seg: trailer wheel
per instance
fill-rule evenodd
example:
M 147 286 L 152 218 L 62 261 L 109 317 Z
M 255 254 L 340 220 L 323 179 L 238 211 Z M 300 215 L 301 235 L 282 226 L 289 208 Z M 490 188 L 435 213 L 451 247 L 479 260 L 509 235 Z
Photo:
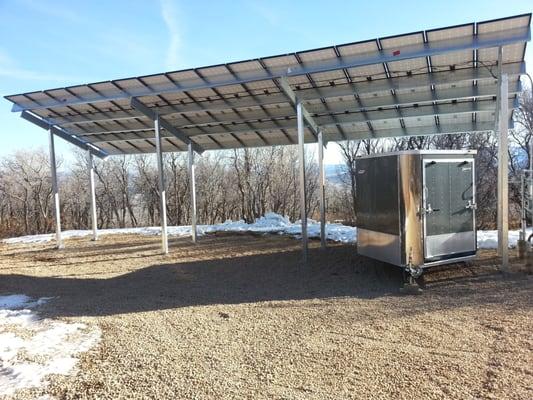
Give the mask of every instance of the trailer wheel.
M 419 295 L 423 293 L 422 288 L 425 283 L 423 279 L 423 273 L 416 278 L 413 277 L 410 272 L 404 269 L 402 272 L 403 284 L 401 288 L 400 287 L 400 292 L 407 295 Z M 420 281 L 422 284 L 421 286 Z
M 416 283 L 420 286 L 420 288 L 424 289 L 426 288 L 425 275 L 423 272 L 419 277 L 415 278 Z
M 402 284 L 408 283 L 409 281 L 409 276 L 410 276 L 405 269 L 402 268 Z

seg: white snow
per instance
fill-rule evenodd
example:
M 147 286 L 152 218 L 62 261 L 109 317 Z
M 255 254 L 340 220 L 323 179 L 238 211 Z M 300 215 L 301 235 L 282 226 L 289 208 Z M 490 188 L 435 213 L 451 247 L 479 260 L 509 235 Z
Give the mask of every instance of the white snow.
M 216 232 L 244 232 L 285 234 L 301 238 L 301 221 L 292 222 L 287 218 L 275 213 L 267 213 L 262 217 L 258 218 L 254 223 L 248 224 L 243 221 L 227 221 L 221 224 L 209 225 L 198 225 L 198 234 L 203 235 Z M 356 228 L 340 224 L 328 223 L 326 227 L 326 233 L 328 240 L 345 243 L 356 243 Z M 149 236 L 160 235 L 160 227 L 140 227 L 138 228 L 102 229 L 98 231 L 100 236 L 119 234 L 135 234 Z M 42 243 L 54 240 L 55 234 L 40 234 L 5 239 L 1 242 L 8 244 L 25 243 Z M 478 231 L 478 248 L 483 249 L 493 249 L 497 247 L 497 231 L 490 230 L 488 231 Z M 169 236 L 182 237 L 191 235 L 191 226 L 169 226 L 168 231 Z M 63 238 L 77 238 L 93 235 L 91 230 L 70 230 L 62 232 Z M 308 218 L 308 237 L 315 238 L 320 238 L 320 223 Z M 519 230 L 509 231 L 509 247 L 515 247 L 518 239 Z
M 498 232 L 495 230 L 488 230 L 484 231 L 477 231 L 477 238 L 478 248 L 483 249 L 497 249 L 497 244 Z M 516 247 L 520 232 L 519 230 L 513 230 L 509 232 L 508 237 L 509 243 L 509 247 L 512 248 Z M 529 228 L 526 233 L 526 239 L 533 232 Z
M 100 339 L 100 329 L 93 327 L 89 327 L 81 323 L 70 323 L 49 319 L 40 319 L 35 309 L 51 299 L 47 298 L 34 299 L 22 294 L 0 296 L 0 395 L 10 395 L 23 388 L 37 387 L 46 383 L 46 377 L 51 374 L 68 374 L 74 371 L 80 353 L 87 351 L 97 344 Z
M 272 233 L 284 234 L 296 236 L 301 236 L 301 221 L 297 221 L 292 224 L 288 218 L 275 213 L 266 213 L 265 216 L 258 218 L 254 223 L 248 224 L 242 220 L 238 221 L 227 221 L 223 223 L 212 225 L 197 225 L 198 235 L 203 235 L 216 232 L 239 232 Z M 351 227 L 340 224 L 327 224 L 325 229 L 329 240 L 347 243 L 355 242 L 356 238 L 356 229 Z M 159 235 L 161 231 L 160 227 L 141 227 L 137 228 L 105 229 L 97 230 L 100 236 L 120 234 L 135 234 L 149 236 Z M 17 237 L 2 240 L 2 242 L 7 244 L 28 243 L 43 243 L 54 240 L 56 234 L 42 234 Z M 168 236 L 182 237 L 191 235 L 191 226 L 168 226 Z M 92 235 L 92 231 L 88 230 L 70 230 L 61 232 L 64 239 L 86 237 Z M 316 221 L 308 219 L 308 233 L 309 237 L 320 237 L 320 224 Z

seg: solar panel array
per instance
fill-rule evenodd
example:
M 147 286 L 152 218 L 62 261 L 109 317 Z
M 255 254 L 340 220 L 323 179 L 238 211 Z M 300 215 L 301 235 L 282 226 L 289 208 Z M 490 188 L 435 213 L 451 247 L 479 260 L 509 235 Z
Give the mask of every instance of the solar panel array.
M 188 138 L 184 140 L 163 129 L 163 151 L 185 151 L 189 139 L 204 150 L 293 144 L 297 142 L 295 106 L 281 89 L 280 78 L 284 77 L 322 131 L 327 141 L 494 130 L 497 86 L 498 46 L 503 47 L 502 72 L 509 74 L 509 112 L 517 106 L 517 94 L 521 89 L 519 76 L 525 72 L 524 58 L 526 43 L 529 39 L 531 13 L 502 19 L 418 32 L 311 50 L 199 68 L 6 96 L 13 104 L 13 111 L 30 113 L 81 143 L 88 143 L 111 155 L 155 152 L 154 122 L 130 104 L 133 97 L 157 113 L 169 124 Z M 312 142 L 316 140 L 313 132 L 306 128 L 305 141 Z

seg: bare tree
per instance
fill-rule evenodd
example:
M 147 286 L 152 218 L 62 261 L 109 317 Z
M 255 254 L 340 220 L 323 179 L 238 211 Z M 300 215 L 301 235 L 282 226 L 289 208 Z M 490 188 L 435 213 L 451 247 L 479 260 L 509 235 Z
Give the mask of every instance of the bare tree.
M 250 222 L 270 211 L 287 216 L 294 221 L 300 218 L 298 151 L 296 146 L 276 147 L 208 152 L 197 158 L 196 170 L 198 219 L 200 223 L 212 224 L 230 219 L 243 219 Z M 328 183 L 326 195 L 328 217 L 341 220 L 354 224 L 357 207 L 356 166 L 358 156 L 387 151 L 414 149 L 476 149 L 477 213 L 478 228 L 494 228 L 496 215 L 497 142 L 493 132 L 475 134 L 438 135 L 419 137 L 349 141 L 340 144 L 344 165 L 337 181 Z M 95 170 L 97 178 L 96 189 L 98 223 L 100 227 L 118 227 L 159 224 L 159 198 L 158 175 L 154 155 L 137 155 L 97 160 Z M 18 152 L 0 159 L 0 236 L 48 232 L 53 229 L 53 207 L 51 191 L 50 167 L 46 151 Z M 59 175 L 62 212 L 62 224 L 65 229 L 90 227 L 87 158 L 85 152 L 79 152 L 67 166 L 60 163 Z M 182 225 L 190 222 L 190 185 L 185 154 L 169 153 L 163 156 L 167 201 L 167 213 L 170 225 Z M 532 137 L 531 129 L 533 118 L 531 91 L 522 96 L 520 109 L 516 114 L 517 123 L 510 140 L 510 176 L 512 183 L 521 169 L 527 167 L 530 155 L 528 144 Z M 318 217 L 318 168 L 315 156 L 308 145 L 306 152 L 306 211 L 310 218 Z M 515 227 L 518 223 L 519 192 L 517 185 L 510 185 L 510 224 Z

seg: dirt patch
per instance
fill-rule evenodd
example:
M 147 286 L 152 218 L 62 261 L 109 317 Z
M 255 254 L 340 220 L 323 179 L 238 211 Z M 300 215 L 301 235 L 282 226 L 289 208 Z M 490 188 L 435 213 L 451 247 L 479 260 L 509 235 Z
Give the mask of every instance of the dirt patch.
M 420 296 L 400 296 L 401 275 L 397 269 L 357 256 L 353 245 L 333 245 L 323 253 L 313 241 L 307 267 L 301 264 L 300 242 L 283 236 L 219 234 L 202 238 L 195 246 L 187 238 L 171 240 L 169 256 L 159 255 L 160 239 L 134 236 L 109 236 L 95 243 L 85 239 L 67 241 L 67 249 L 57 252 L 51 244 L 0 246 L 0 294 L 22 293 L 35 297 L 59 296 L 43 308 L 44 316 L 99 325 L 103 340 L 98 348 L 83 356 L 77 376 L 52 378 L 49 387 L 18 394 L 18 398 L 31 398 L 46 393 L 58 398 L 71 398 L 320 399 L 506 398 L 533 399 L 533 316 L 532 281 L 520 275 L 504 277 L 498 272 L 493 252 L 481 252 L 480 261 L 469 266 L 439 268 L 426 276 L 427 290 Z

